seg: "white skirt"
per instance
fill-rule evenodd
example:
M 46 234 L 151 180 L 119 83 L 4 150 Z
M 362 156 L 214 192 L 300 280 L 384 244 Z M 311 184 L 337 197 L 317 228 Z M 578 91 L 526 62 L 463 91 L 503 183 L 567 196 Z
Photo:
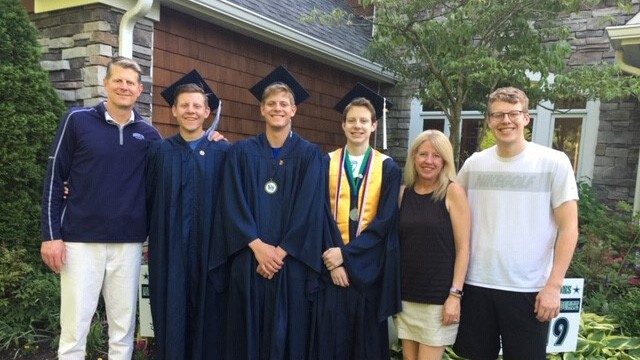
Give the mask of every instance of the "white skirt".
M 436 347 L 451 345 L 455 342 L 458 329 L 458 324 L 454 324 L 445 326 L 442 323 L 442 317 L 443 305 L 425 304 L 403 301 L 402 302 L 403 311 L 393 318 L 398 332 L 398 338 L 410 340 L 426 345 Z

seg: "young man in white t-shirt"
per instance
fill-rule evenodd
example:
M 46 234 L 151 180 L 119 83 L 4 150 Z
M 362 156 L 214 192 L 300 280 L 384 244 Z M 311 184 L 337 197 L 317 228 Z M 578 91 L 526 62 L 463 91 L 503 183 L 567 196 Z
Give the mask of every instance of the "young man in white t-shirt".
M 470 262 L 462 302 L 461 322 L 454 349 L 458 355 L 474 359 L 496 359 L 502 345 L 504 359 L 545 359 L 549 321 L 559 314 L 561 286 L 576 246 L 578 234 L 577 205 L 578 193 L 572 167 L 567 156 L 563 153 L 525 140 L 524 129 L 530 121 L 527 96 L 519 89 L 509 87 L 497 89 L 489 96 L 487 122 L 496 140 L 496 145 L 473 155 L 465 162 L 458 175 L 459 182 L 467 192 L 472 217 Z

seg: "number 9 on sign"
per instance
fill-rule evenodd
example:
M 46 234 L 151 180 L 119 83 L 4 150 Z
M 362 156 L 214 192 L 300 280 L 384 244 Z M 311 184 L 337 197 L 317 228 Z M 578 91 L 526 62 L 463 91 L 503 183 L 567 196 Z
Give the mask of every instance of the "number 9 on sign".
M 552 329 L 552 333 L 556 340 L 553 342 L 554 346 L 561 346 L 563 344 L 569 329 L 569 320 L 565 317 L 560 317 L 553 320 Z

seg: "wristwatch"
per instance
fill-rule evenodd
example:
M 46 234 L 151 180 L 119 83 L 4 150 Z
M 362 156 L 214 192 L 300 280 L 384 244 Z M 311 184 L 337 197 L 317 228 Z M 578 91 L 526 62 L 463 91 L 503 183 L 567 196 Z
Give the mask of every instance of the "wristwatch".
M 464 293 L 462 290 L 454 287 L 453 287 L 449 289 L 450 294 L 451 294 L 457 297 L 462 297 Z

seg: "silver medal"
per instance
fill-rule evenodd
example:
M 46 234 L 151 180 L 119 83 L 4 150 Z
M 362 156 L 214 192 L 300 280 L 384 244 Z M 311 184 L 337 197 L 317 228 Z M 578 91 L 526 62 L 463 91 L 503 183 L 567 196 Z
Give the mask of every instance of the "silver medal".
M 264 188 L 265 192 L 269 194 L 273 194 L 277 191 L 278 187 L 278 185 L 272 180 L 270 180 L 265 183 Z
M 358 213 L 358 209 L 356 208 L 354 208 L 350 210 L 349 214 L 349 218 L 353 221 L 357 221 L 358 219 L 359 214 Z

